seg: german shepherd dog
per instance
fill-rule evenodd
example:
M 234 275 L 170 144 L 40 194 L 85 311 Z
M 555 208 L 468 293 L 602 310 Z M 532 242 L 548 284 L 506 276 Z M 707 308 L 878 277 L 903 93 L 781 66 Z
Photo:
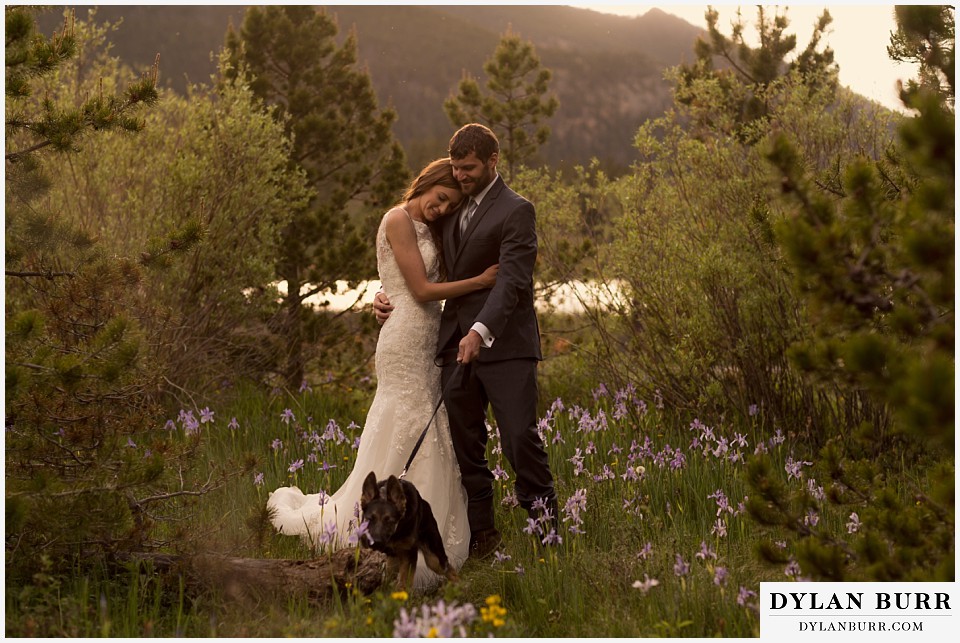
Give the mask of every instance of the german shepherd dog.
M 396 576 L 398 589 L 406 589 L 412 578 L 416 568 L 418 551 L 422 552 L 426 563 L 430 569 L 452 581 L 458 581 L 457 573 L 449 563 L 435 517 L 428 502 L 424 500 L 414 485 L 391 475 L 387 480 L 378 482 L 374 472 L 370 472 L 363 483 L 361 501 L 363 517 L 368 523 L 368 532 L 372 541 L 370 548 L 386 554 L 388 563 L 388 579 Z

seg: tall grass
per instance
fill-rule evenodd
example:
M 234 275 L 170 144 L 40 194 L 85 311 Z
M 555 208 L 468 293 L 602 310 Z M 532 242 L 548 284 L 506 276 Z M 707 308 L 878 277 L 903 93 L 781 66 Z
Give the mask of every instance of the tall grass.
M 783 436 L 757 413 L 735 426 L 711 417 L 682 417 L 656 400 L 641 400 L 629 389 L 610 391 L 597 382 L 577 398 L 544 400 L 539 429 L 549 454 L 561 509 L 561 542 L 546 545 L 512 495 L 514 473 L 501 453 L 497 428 L 491 423 L 488 456 L 496 475 L 497 522 L 505 540 L 492 559 L 466 562 L 458 584 L 447 584 L 432 594 L 409 596 L 385 588 L 371 596 L 351 595 L 319 608 L 300 599 L 251 607 L 227 602 L 214 595 L 188 596 L 180 585 L 162 586 L 159 577 L 135 568 L 118 582 L 82 577 L 77 586 L 48 589 L 46 598 L 7 596 L 7 633 L 29 633 L 24 614 L 45 602 L 59 605 L 60 615 L 47 615 L 36 629 L 82 636 L 385 636 L 416 633 L 546 637 L 755 636 L 760 632 L 756 601 L 760 580 L 782 580 L 803 575 L 794 563 L 772 567 L 760 563 L 756 550 L 763 539 L 784 550 L 784 561 L 789 559 L 787 536 L 757 526 L 742 506 L 748 493 L 745 459 L 760 450 L 773 460 L 787 484 L 817 492 L 816 468 L 804 445 Z M 188 531 L 203 535 L 203 547 L 236 556 L 310 558 L 316 554 L 299 539 L 278 535 L 263 524 L 263 507 L 270 489 L 295 483 L 306 492 L 335 491 L 351 469 L 370 391 L 353 391 L 346 401 L 341 391 L 306 390 L 293 394 L 245 387 L 215 408 L 187 409 L 165 429 L 179 434 L 190 424 L 200 435 L 203 462 L 218 466 L 249 466 L 248 473 L 198 501 Z M 847 518 L 826 507 L 812 518 L 845 535 Z

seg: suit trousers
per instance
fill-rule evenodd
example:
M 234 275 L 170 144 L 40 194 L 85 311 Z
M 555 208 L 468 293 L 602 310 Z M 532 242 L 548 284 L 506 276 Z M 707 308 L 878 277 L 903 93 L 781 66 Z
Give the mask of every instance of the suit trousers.
M 468 519 L 473 533 L 494 527 L 494 478 L 486 459 L 487 432 L 485 426 L 486 410 L 490 405 L 500 433 L 503 453 L 516 474 L 515 491 L 521 506 L 528 509 L 539 497 L 555 503 L 556 497 L 547 454 L 537 431 L 537 359 L 510 359 L 490 362 L 475 361 L 470 364 L 472 371 L 462 387 L 452 386 L 443 396 L 450 422 L 452 439 L 460 469 L 463 485 L 468 495 Z M 443 366 L 442 379 L 444 389 L 457 368 L 455 363 Z

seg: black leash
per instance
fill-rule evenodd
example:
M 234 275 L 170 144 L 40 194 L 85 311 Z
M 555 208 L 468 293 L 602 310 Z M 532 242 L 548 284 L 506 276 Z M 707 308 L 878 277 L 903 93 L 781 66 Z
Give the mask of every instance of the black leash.
M 469 365 L 465 366 L 462 363 L 458 362 L 456 370 L 450 377 L 440 396 L 432 414 L 420 435 L 399 477 L 402 481 L 406 475 L 408 470 L 424 440 L 431 423 L 433 422 L 440 407 L 443 402 L 444 395 L 450 391 L 453 386 L 455 381 L 460 380 L 461 386 L 469 371 Z

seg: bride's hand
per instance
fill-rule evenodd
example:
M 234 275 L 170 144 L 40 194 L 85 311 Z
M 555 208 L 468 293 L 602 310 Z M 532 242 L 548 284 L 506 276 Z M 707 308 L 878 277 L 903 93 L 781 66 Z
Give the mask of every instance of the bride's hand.
M 374 311 L 378 324 L 383 325 L 390 315 L 394 308 L 390 303 L 389 299 L 385 293 L 380 291 L 375 295 L 373 305 Z
M 494 264 L 485 270 L 482 274 L 477 277 L 481 288 L 493 288 L 496 282 L 497 275 L 499 268 L 499 264 Z

